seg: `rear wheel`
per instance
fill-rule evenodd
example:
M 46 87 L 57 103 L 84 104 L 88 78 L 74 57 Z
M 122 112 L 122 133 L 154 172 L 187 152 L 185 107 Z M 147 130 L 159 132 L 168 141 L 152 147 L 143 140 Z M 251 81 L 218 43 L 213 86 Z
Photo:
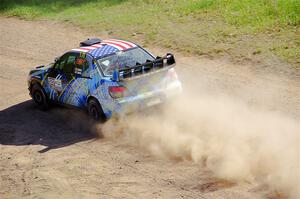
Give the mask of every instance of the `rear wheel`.
M 96 121 L 100 121 L 103 122 L 107 119 L 106 118 L 102 109 L 100 105 L 96 99 L 90 99 L 88 102 L 88 113 L 91 118 Z
M 31 95 L 33 100 L 38 107 L 40 109 L 45 111 L 46 110 L 49 108 L 48 100 L 45 92 L 42 87 L 38 84 L 34 84 L 32 87 L 31 91 Z

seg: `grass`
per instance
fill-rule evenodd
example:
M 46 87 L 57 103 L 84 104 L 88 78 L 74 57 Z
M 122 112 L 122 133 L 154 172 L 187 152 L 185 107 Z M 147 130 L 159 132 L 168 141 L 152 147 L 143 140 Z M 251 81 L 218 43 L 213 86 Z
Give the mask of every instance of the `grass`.
M 223 56 L 228 54 L 236 60 L 251 59 L 267 59 L 274 54 L 286 61 L 300 68 L 300 0 L 176 0 L 55 0 L 1 0 L 0 9 L 1 15 L 10 16 L 17 16 L 32 20 L 37 19 L 50 19 L 68 21 L 83 27 L 98 31 L 105 31 L 114 36 L 133 40 L 141 42 L 145 45 L 157 45 L 199 55 Z

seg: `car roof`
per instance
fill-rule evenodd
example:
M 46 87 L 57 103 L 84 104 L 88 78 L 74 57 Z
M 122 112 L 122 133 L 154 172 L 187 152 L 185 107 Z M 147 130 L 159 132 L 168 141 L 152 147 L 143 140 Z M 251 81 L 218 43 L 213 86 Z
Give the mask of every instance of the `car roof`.
M 106 39 L 108 40 L 103 40 L 95 44 L 87 46 L 82 46 L 78 48 L 72 49 L 71 51 L 81 52 L 88 53 L 94 57 L 95 58 L 100 58 L 105 56 L 111 54 L 121 51 L 125 51 L 129 49 L 137 47 L 137 45 L 131 42 L 117 39 Z

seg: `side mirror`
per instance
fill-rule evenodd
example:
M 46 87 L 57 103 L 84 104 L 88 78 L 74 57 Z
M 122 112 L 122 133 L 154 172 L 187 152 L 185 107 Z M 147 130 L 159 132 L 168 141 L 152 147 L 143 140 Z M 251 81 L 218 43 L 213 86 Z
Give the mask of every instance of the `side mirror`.
M 41 66 L 37 66 L 36 69 L 37 69 L 45 67 L 44 65 L 39 65 Z
M 170 65 L 177 63 L 176 62 L 173 54 L 169 53 L 168 52 L 166 56 L 167 60 L 167 64 Z
M 116 68 L 113 72 L 112 79 L 111 77 L 112 81 L 116 82 L 119 81 L 119 72 Z

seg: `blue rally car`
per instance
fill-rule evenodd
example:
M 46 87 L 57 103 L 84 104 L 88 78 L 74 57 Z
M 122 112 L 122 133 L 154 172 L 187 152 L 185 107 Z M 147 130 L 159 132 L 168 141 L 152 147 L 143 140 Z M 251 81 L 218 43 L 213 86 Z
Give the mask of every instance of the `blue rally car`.
M 80 43 L 80 47 L 67 52 L 47 66 L 40 66 L 35 69 L 30 71 L 28 81 L 28 86 L 31 96 L 34 101 L 41 109 L 46 110 L 50 102 L 53 102 L 73 107 L 86 109 L 90 115 L 96 120 L 104 120 L 109 118 L 113 115 L 118 115 L 131 112 L 153 106 L 164 102 L 169 98 L 178 94 L 181 92 L 181 84 L 174 69 L 175 61 L 173 54 L 168 54 L 163 57 L 155 57 L 147 51 L 138 45 L 131 42 L 115 39 L 101 40 L 96 38 L 94 39 L 89 39 Z

